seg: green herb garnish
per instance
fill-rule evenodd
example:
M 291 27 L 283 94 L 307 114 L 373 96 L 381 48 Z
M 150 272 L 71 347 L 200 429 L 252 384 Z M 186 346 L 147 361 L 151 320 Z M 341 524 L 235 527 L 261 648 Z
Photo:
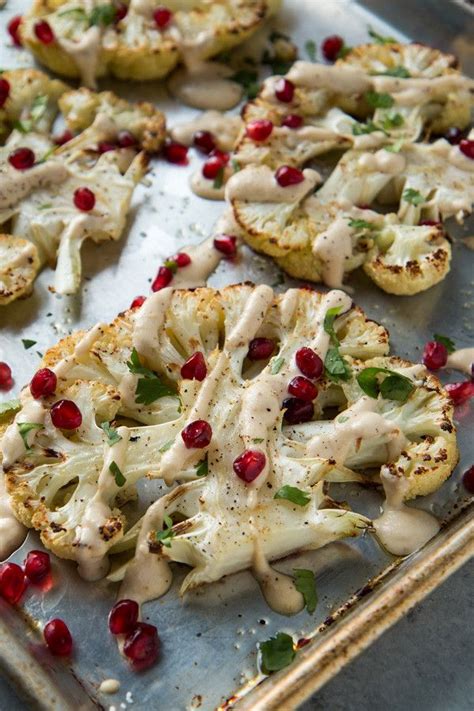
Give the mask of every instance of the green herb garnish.
M 174 443 L 174 440 L 170 440 L 168 441 L 160 447 L 158 451 L 161 453 L 163 453 L 169 450 Z
M 141 376 L 137 383 L 135 398 L 135 403 L 140 404 L 149 405 L 158 399 L 167 396 L 176 396 L 176 393 L 167 385 L 152 371 L 141 364 L 138 353 L 134 347 L 131 354 L 130 359 L 126 364 L 130 372 Z
M 171 270 L 173 274 L 177 272 L 178 266 L 175 260 L 171 259 L 168 259 L 164 261 L 164 266 Z
M 368 32 L 369 36 L 373 39 L 376 44 L 383 44 L 381 45 L 394 43 L 398 40 L 390 36 L 383 36 L 378 33 L 369 25 Z
M 350 368 L 348 364 L 340 354 L 337 347 L 330 347 L 327 352 L 324 364 L 326 374 L 333 380 L 348 380 L 350 376 Z
M 296 487 L 288 485 L 284 485 L 274 494 L 274 499 L 280 499 L 287 500 L 296 505 L 301 506 L 306 506 L 311 499 L 310 495 L 306 492 Z
M 21 408 L 21 401 L 18 399 L 11 399 L 11 400 L 0 403 L 0 416 L 11 412 L 12 413 L 19 411 Z
M 353 219 L 351 218 L 348 223 L 350 227 L 357 230 L 374 229 L 375 225 L 374 224 L 369 222 L 362 219 Z
M 409 188 L 403 191 L 402 198 L 403 200 L 414 206 L 417 206 L 424 203 L 426 201 L 419 191 Z
M 389 152 L 395 153 L 399 153 L 402 148 L 404 143 L 403 139 L 400 139 L 393 144 L 392 144 L 385 146 L 384 149 L 385 150 Z
M 123 439 L 118 433 L 118 431 L 114 428 L 106 420 L 100 424 L 101 429 L 106 433 L 107 439 L 108 446 L 112 446 Z
M 362 370 L 357 376 L 357 381 L 362 390 L 371 397 L 376 399 L 380 393 L 383 398 L 399 402 L 404 403 L 415 389 L 413 382 L 405 376 L 385 368 L 370 367 Z M 380 383 L 379 376 L 381 374 L 387 376 Z
M 224 166 L 221 166 L 218 171 L 213 183 L 213 188 L 215 189 L 219 189 L 222 187 L 224 180 Z
M 377 109 L 391 108 L 394 103 L 394 99 L 390 94 L 386 93 L 381 93 L 374 91 L 370 90 L 365 93 L 365 98 L 367 102 L 372 108 Z
M 166 515 L 164 517 L 164 526 L 163 530 L 155 532 L 155 536 L 156 540 L 166 547 L 171 547 L 171 542 L 175 535 L 175 534 L 172 530 L 173 522 L 170 516 Z
M 200 461 L 196 467 L 196 476 L 198 477 L 202 477 L 207 475 L 208 473 L 208 463 L 207 454 L 206 456 L 201 462 Z
M 104 27 L 108 26 L 114 23 L 117 15 L 116 7 L 112 4 L 104 4 L 96 7 L 92 10 L 89 16 L 89 23 L 91 26 L 96 25 Z
M 270 370 L 271 374 L 276 374 L 280 371 L 284 364 L 285 360 L 283 357 L 277 357 L 272 360 L 270 366 Z
M 295 578 L 295 584 L 296 590 L 302 594 L 305 602 L 306 608 L 309 614 L 312 614 L 316 608 L 318 599 L 316 589 L 314 572 L 307 569 L 294 569 L 293 571 Z
M 48 105 L 48 97 L 45 95 L 39 95 L 33 100 L 29 114 L 29 118 L 15 121 L 13 125 L 15 129 L 16 129 L 23 133 L 27 133 L 31 131 L 44 114 Z
M 43 429 L 43 424 L 37 423 L 23 422 L 21 423 L 17 423 L 18 428 L 20 436 L 21 436 L 24 443 L 26 449 L 30 451 L 31 447 L 28 442 L 27 436 L 30 431 L 36 430 Z
M 410 78 L 411 76 L 409 72 L 405 67 L 399 65 L 395 67 L 387 70 L 383 72 L 377 72 L 377 75 L 384 76 L 390 76 L 400 78 Z
M 242 86 L 248 99 L 252 99 L 256 97 L 260 88 L 258 78 L 258 74 L 255 70 L 245 69 L 241 69 L 229 78 Z
M 316 57 L 317 47 L 316 43 L 312 40 L 307 40 L 305 44 L 305 49 L 308 56 L 311 61 L 314 62 L 316 61 Z
M 267 675 L 277 671 L 291 664 L 296 654 L 292 637 L 286 633 L 280 632 L 275 636 L 266 641 L 259 644 L 262 672 Z
M 378 131 L 386 133 L 382 126 L 375 123 L 370 119 L 365 123 L 355 122 L 352 126 L 352 133 L 356 136 L 369 134 Z
M 384 117 L 381 124 L 384 130 L 388 131 L 394 128 L 399 127 L 404 124 L 404 120 L 403 116 L 399 113 L 391 114 Z
M 448 337 L 438 334 L 435 333 L 433 337 L 435 341 L 445 346 L 447 350 L 448 354 L 449 354 L 453 353 L 456 349 L 456 347 L 453 341 Z
M 331 337 L 331 342 L 337 346 L 339 345 L 339 340 L 335 332 L 334 327 L 334 322 L 336 318 L 339 314 L 341 310 L 340 305 L 335 307 L 331 308 L 326 312 L 323 325 L 325 332 Z
M 37 341 L 28 339 L 22 339 L 22 343 L 25 350 L 27 350 L 36 345 Z
M 121 488 L 126 484 L 126 479 L 118 466 L 113 460 L 109 466 L 109 470 L 114 477 L 116 485 Z

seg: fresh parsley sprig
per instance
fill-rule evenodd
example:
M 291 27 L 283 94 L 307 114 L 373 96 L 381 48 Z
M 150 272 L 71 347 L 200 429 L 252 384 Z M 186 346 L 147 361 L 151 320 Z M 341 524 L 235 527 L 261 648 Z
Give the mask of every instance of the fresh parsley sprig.
M 156 540 L 164 546 L 169 548 L 171 547 L 171 543 L 175 535 L 172 529 L 173 525 L 173 522 L 170 516 L 166 515 L 165 514 L 163 523 L 164 527 L 163 530 L 155 532 L 155 536 Z
M 275 636 L 266 641 L 259 644 L 260 660 L 260 664 L 262 672 L 267 675 L 277 671 L 289 665 L 295 657 L 296 653 L 292 636 L 282 632 L 280 632 Z
M 141 376 L 137 383 L 135 398 L 137 404 L 149 405 L 161 397 L 170 396 L 176 396 L 176 393 L 160 379 L 156 373 L 142 365 L 137 350 L 133 348 L 130 359 L 127 363 L 127 367 L 131 373 Z
M 295 580 L 295 589 L 302 594 L 304 599 L 306 608 L 309 614 L 312 614 L 315 610 L 317 605 L 318 599 L 316 588 L 315 577 L 313 571 L 306 569 L 294 569 L 293 572 Z
M 280 499 L 287 500 L 296 505 L 301 506 L 305 506 L 309 503 L 311 499 L 310 495 L 306 492 L 296 487 L 288 485 L 284 485 L 274 494 L 274 499 Z
M 385 368 L 374 367 L 370 367 L 362 370 L 357 376 L 357 381 L 362 390 L 371 397 L 377 399 L 380 393 L 383 398 L 404 403 L 415 389 L 413 382 L 407 377 Z M 379 375 L 387 376 L 381 381 Z

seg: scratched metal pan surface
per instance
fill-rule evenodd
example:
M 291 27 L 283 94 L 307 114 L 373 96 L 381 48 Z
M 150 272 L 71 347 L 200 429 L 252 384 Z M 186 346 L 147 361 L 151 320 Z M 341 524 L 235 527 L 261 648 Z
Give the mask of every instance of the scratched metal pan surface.
M 461 462 L 451 480 L 422 504 L 446 522 L 441 532 L 424 550 L 399 563 L 385 553 L 369 535 L 351 542 L 340 542 L 298 558 L 298 567 L 312 568 L 316 572 L 319 602 L 314 616 L 303 613 L 288 619 L 268 610 L 251 575 L 245 571 L 180 599 L 177 593 L 184 571 L 178 569 L 174 586 L 164 598 L 145 606 L 145 617 L 158 626 L 163 650 L 161 661 L 153 670 L 137 676 L 127 669 L 107 631 L 106 619 L 116 591 L 104 582 L 92 585 L 82 581 L 68 561 L 54 561 L 54 585 L 46 594 L 28 594 L 20 612 L 0 608 L 0 662 L 4 671 L 33 707 L 45 709 L 91 709 L 97 707 L 148 709 L 213 709 L 231 699 L 240 709 L 291 709 L 322 684 L 473 553 L 473 517 L 461 480 L 461 472 L 474 461 L 473 408 L 458 411 Z M 0 359 L 13 364 L 16 390 L 32 376 L 42 352 L 66 332 L 112 318 L 138 294 L 146 293 L 157 265 L 183 245 L 202 240 L 223 208 L 221 204 L 200 200 L 189 191 L 187 179 L 199 160 L 194 155 L 189 169 L 173 167 L 160 162 L 153 166 L 151 186 L 138 189 L 127 235 L 117 244 L 85 245 L 83 250 L 85 279 L 81 297 L 65 301 L 47 291 L 54 275 L 46 269 L 37 281 L 33 297 L 0 310 Z M 319 41 L 328 34 L 341 33 L 349 45 L 367 41 L 367 25 L 405 40 L 412 38 L 458 53 L 468 74 L 473 72 L 469 43 L 474 17 L 462 4 L 429 0 L 399 0 L 395 3 L 367 0 L 364 5 L 348 0 L 288 0 L 276 24 L 299 44 L 303 57 L 305 40 Z M 436 331 L 450 335 L 460 347 L 472 344 L 473 255 L 459 240 L 453 246 L 453 267 L 445 282 L 418 296 L 401 298 L 386 295 L 361 275 L 350 278 L 357 302 L 374 318 L 390 328 L 393 352 L 419 361 L 422 345 Z M 295 664 L 263 682 L 256 677 L 256 645 L 283 629 L 298 638 L 314 638 L 299 652 Z M 222 264 L 210 283 L 217 286 L 245 279 L 272 284 L 282 281 L 277 267 L 269 260 L 245 250 L 237 265 Z M 66 619 L 76 642 L 71 666 L 59 664 L 46 655 L 37 632 L 41 624 L 55 616 Z M 111 87 L 127 98 L 153 100 L 167 113 L 169 124 L 192 117 L 195 112 L 172 102 L 157 85 L 115 84 Z M 9 47 L 5 28 L 9 17 L 26 9 L 29 0 L 10 0 L 0 15 L 0 67 L 31 66 L 29 54 Z M 379 493 L 341 487 L 337 494 L 371 517 L 377 515 L 381 501 Z M 98 692 L 100 681 L 112 677 L 122 682 L 119 693 L 110 698 Z M 40 545 L 32 532 L 11 560 L 22 561 L 27 551 Z M 142 492 L 144 498 L 157 496 L 156 482 Z M 292 571 L 295 558 L 277 564 L 282 571 Z M 24 351 L 21 338 L 38 341 L 35 347 Z

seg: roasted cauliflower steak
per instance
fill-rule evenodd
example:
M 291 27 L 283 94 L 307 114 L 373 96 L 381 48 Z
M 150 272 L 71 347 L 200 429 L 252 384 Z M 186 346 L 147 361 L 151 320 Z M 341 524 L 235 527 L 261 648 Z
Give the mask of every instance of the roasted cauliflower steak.
M 124 312 L 110 325 L 100 324 L 89 332 L 70 336 L 46 353 L 43 363 L 58 375 L 55 394 L 34 401 L 28 386 L 21 392 L 22 407 L 4 433 L 1 446 L 7 486 L 16 515 L 25 525 L 38 529 L 44 544 L 59 556 L 75 560 L 89 579 L 106 575 L 110 553 L 137 553 L 112 579 L 130 575 L 139 560 L 153 571 L 154 561 L 178 561 L 191 567 L 182 591 L 252 566 L 256 538 L 268 561 L 365 531 L 369 519 L 338 504 L 327 495 L 328 482 L 377 481 L 377 472 L 406 482 L 405 499 L 433 492 L 450 474 L 458 460 L 452 406 L 437 379 L 423 368 L 388 356 L 388 335 L 384 328 L 367 319 L 344 292 L 335 290 L 323 295 L 308 289 L 293 289 L 277 297 L 270 287 L 242 284 L 223 288 L 165 289 L 150 296 L 140 309 Z M 302 348 L 312 348 L 325 363 L 313 402 L 288 399 L 288 383 L 299 373 L 294 354 Z M 136 524 L 127 523 L 126 506 L 145 477 L 172 487 L 166 495 L 155 489 L 155 500 Z M 361 388 L 360 373 L 374 372 L 404 380 L 406 397 L 370 394 Z M 53 406 L 60 400 L 73 401 L 83 415 L 81 425 L 72 431 L 55 428 Z M 249 451 L 264 463 L 258 477 L 237 476 L 236 460 Z M 249 345 L 256 337 L 273 341 L 274 352 L 258 362 L 249 358 Z M 182 366 L 199 353 L 206 370 L 199 378 L 182 377 Z M 289 487 L 298 490 L 305 501 L 298 504 L 283 494 Z M 303 403 L 305 415 L 294 415 Z
M 148 0 L 130 0 L 126 4 L 126 12 L 118 12 L 113 2 L 105 3 L 100 0 L 35 0 L 30 11 L 25 16 L 21 25 L 22 41 L 41 63 L 60 75 L 73 78 L 80 77 L 84 85 L 94 88 L 98 77 L 112 75 L 121 79 L 144 80 L 159 79 L 169 74 L 180 61 L 191 65 L 197 60 L 206 60 L 241 43 L 255 32 L 279 8 L 280 0 L 195 0 L 183 3 L 178 0 L 171 0 L 165 5 L 173 14 L 164 24 L 155 21 L 154 14 L 157 4 Z M 37 28 L 39 23 L 48 23 L 50 41 L 44 42 Z

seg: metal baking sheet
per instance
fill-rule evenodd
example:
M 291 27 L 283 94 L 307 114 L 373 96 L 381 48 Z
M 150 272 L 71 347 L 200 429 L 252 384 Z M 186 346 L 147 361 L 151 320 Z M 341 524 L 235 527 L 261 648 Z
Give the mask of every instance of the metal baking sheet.
M 469 405 L 457 411 L 461 462 L 451 480 L 422 504 L 447 523 L 441 532 L 425 549 L 397 565 L 370 536 L 334 544 L 298 558 L 298 565 L 315 570 L 320 602 L 313 617 L 304 612 L 288 619 L 268 610 L 256 583 L 247 571 L 233 576 L 181 598 L 176 594 L 185 571 L 178 571 L 172 590 L 165 597 L 145 607 L 145 618 L 157 625 L 163 646 L 162 659 L 154 669 L 140 676 L 129 672 L 107 630 L 106 618 L 116 591 L 104 582 L 90 585 L 79 578 L 72 563 L 54 560 L 54 586 L 42 595 L 28 593 L 18 613 L 0 604 L 0 664 L 32 706 L 44 709 L 134 708 L 209 709 L 232 704 L 248 709 L 293 708 L 473 553 L 473 518 L 461 482 L 461 473 L 474 462 L 474 409 Z M 13 366 L 16 392 L 33 375 L 40 353 L 69 331 L 111 319 L 137 295 L 148 292 L 150 280 L 164 258 L 186 244 L 197 242 L 207 235 L 224 206 L 193 196 L 186 181 L 200 160 L 192 154 L 188 169 L 157 162 L 153 166 L 150 187 L 141 186 L 137 191 L 127 233 L 119 243 L 83 246 L 84 282 L 80 298 L 59 298 L 48 291 L 54 275 L 48 268 L 38 277 L 33 297 L 0 309 L 0 358 Z M 459 4 L 429 0 L 400 0 L 395 5 L 378 0 L 359 3 L 349 0 L 288 0 L 275 25 L 293 37 L 304 55 L 304 43 L 338 32 L 351 44 L 366 42 L 368 25 L 406 41 L 411 37 L 457 53 L 468 74 L 474 70 L 468 39 L 474 17 Z M 450 335 L 460 347 L 473 344 L 473 254 L 458 240 L 453 245 L 453 268 L 445 281 L 422 295 L 404 298 L 385 295 L 360 273 L 350 278 L 356 300 L 370 316 L 390 329 L 393 353 L 419 361 L 422 346 L 435 330 Z M 283 629 L 298 638 L 315 637 L 291 666 L 260 684 L 256 677 L 256 645 Z M 210 283 L 217 286 L 245 279 L 272 284 L 280 281 L 280 271 L 272 262 L 245 249 L 238 264 L 222 263 Z M 54 615 L 66 619 L 76 642 L 71 667 L 54 661 L 45 652 L 35 629 Z M 112 83 L 102 83 L 127 98 L 154 101 L 167 115 L 169 124 L 190 118 L 197 112 L 175 104 L 157 84 Z M 10 0 L 0 15 L 0 63 L 3 68 L 32 66 L 28 53 L 11 48 L 5 29 L 8 18 L 25 10 L 30 0 Z M 377 515 L 382 498 L 375 492 L 342 485 L 337 493 L 368 515 Z M 121 681 L 120 693 L 109 697 L 98 692 L 99 683 L 110 676 Z M 37 535 L 32 532 L 11 560 L 22 561 L 28 550 L 38 547 Z M 456 230 L 459 237 L 474 233 L 472 224 Z M 295 559 L 279 562 L 278 569 L 291 571 Z M 24 351 L 23 338 L 37 340 L 35 347 Z M 289 280 L 277 287 L 283 291 Z

